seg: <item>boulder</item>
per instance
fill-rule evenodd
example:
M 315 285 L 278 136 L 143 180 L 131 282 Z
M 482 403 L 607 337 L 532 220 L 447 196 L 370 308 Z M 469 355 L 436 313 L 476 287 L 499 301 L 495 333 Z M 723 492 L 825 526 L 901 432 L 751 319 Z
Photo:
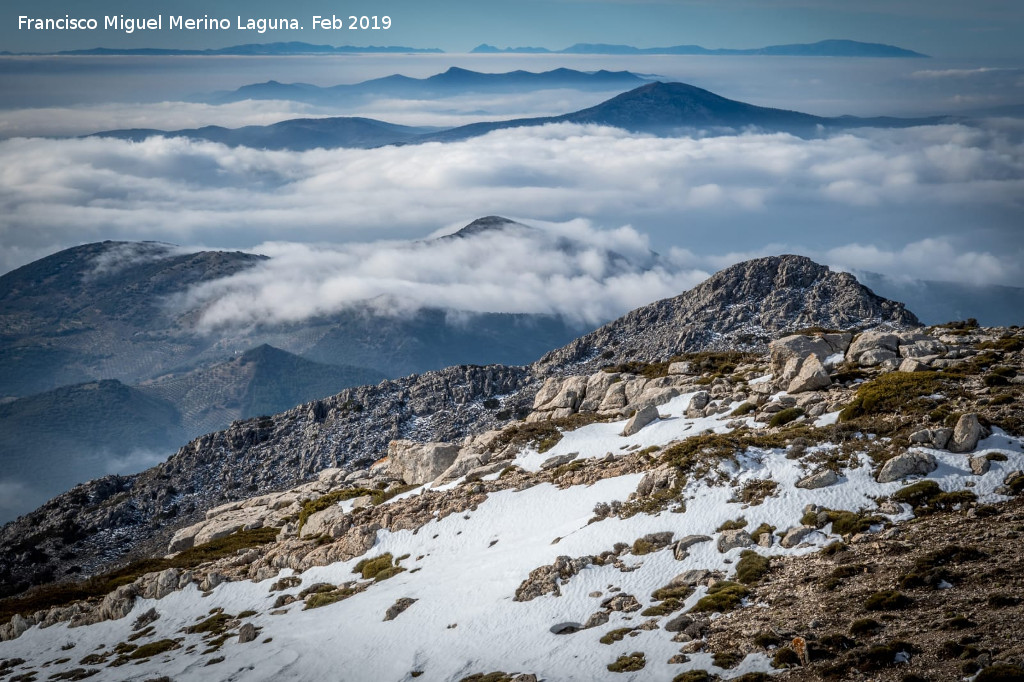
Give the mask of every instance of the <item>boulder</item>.
M 694 545 L 705 542 L 709 542 L 713 539 L 709 536 L 703 535 L 689 535 L 682 538 L 675 543 L 673 547 L 673 555 L 676 560 L 681 561 L 688 556 L 688 549 Z
M 972 473 L 976 475 L 983 475 L 989 471 L 991 466 L 990 460 L 985 455 L 980 455 L 978 456 L 974 456 L 970 458 L 969 463 Z
M 588 381 L 588 377 L 584 376 L 570 376 L 563 380 L 558 392 L 552 400 L 544 405 L 544 409 L 565 410 L 569 410 L 573 413 L 578 409 L 584 398 Z
M 795 359 L 800 362 L 813 354 L 820 363 L 836 352 L 828 342 L 818 336 L 792 335 L 771 342 L 769 345 L 772 373 L 776 378 L 784 377 L 788 361 Z
M 168 547 L 168 553 L 176 553 L 193 547 L 195 543 L 195 537 L 206 524 L 205 520 L 200 522 L 180 529 L 174 533 Z
M 886 462 L 879 473 L 877 479 L 879 483 L 886 483 L 900 480 L 908 476 L 917 475 L 926 475 L 936 469 L 938 465 L 934 456 L 928 453 L 914 452 L 906 452 L 895 456 Z
M 396 601 L 392 606 L 388 608 L 385 614 L 384 621 L 388 621 L 393 620 L 418 600 L 414 598 L 404 597 L 396 600 Z
M 856 361 L 860 366 L 867 367 L 871 367 L 883 365 L 889 361 L 896 361 L 899 356 L 893 351 L 885 349 L 873 349 L 865 352 L 858 356 Z
M 467 482 L 478 481 L 485 477 L 504 470 L 508 465 L 505 461 L 491 462 L 470 470 L 466 473 L 465 478 Z
M 465 475 L 470 471 L 485 465 L 489 462 L 490 456 L 488 452 L 478 452 L 462 449 L 456 459 L 451 466 L 435 479 L 432 485 L 437 486 L 457 479 Z
M 555 376 L 546 380 L 537 393 L 533 405 L 533 409 L 540 409 L 548 403 L 552 401 L 558 393 L 560 388 L 561 380 Z
M 847 352 L 847 357 L 862 364 L 861 357 L 864 353 L 871 352 L 886 351 L 892 354 L 892 358 L 897 356 L 899 344 L 899 338 L 895 333 L 874 331 L 866 331 L 859 334 L 852 342 Z
M 301 530 L 301 538 L 324 536 L 335 538 L 341 537 L 351 526 L 351 522 L 341 506 L 336 504 L 308 516 Z
M 343 482 L 348 475 L 348 473 L 344 469 L 331 467 L 320 471 L 317 476 L 319 482 L 323 485 L 329 487 L 335 486 Z
M 388 471 L 391 476 L 404 480 L 407 484 L 417 485 L 433 481 L 453 464 L 459 452 L 458 446 L 451 443 L 439 442 L 419 443 L 408 440 L 392 440 L 388 447 Z
M 781 540 L 780 545 L 785 548 L 794 548 L 804 541 L 808 536 L 818 530 L 813 526 L 798 526 L 788 530 Z
M 598 411 L 603 413 L 614 412 L 618 412 L 628 404 L 627 397 L 625 391 L 625 382 L 620 381 L 611 385 L 606 392 L 599 406 Z
M 541 470 L 546 470 L 553 469 L 568 463 L 576 459 L 579 455 L 578 451 L 566 454 L 553 456 L 546 459 L 540 466 Z
M 721 531 L 717 543 L 717 548 L 720 553 L 724 553 L 733 549 L 747 547 L 755 544 L 752 538 L 746 530 L 741 529 L 735 530 Z
M 253 624 L 248 622 L 241 625 L 239 632 L 238 643 L 242 644 L 251 642 L 255 640 L 257 636 L 257 630 Z
M 941 355 L 947 352 L 948 347 L 936 339 L 923 335 L 919 335 L 911 343 L 902 343 L 899 347 L 899 352 L 902 357 L 910 359 Z
M 831 469 L 826 468 L 813 473 L 797 482 L 795 487 L 806 489 L 817 489 L 827 487 L 833 485 L 838 482 L 839 476 Z
M 945 427 L 941 428 L 930 430 L 931 442 L 932 446 L 937 449 L 944 449 L 948 444 L 953 434 L 953 429 Z
M 898 371 L 907 373 L 911 373 L 929 371 L 929 367 L 918 360 L 913 358 L 907 357 L 899 364 Z
M 788 385 L 787 392 L 792 394 L 807 391 L 812 391 L 831 387 L 831 380 L 828 373 L 818 358 L 812 354 L 803 360 L 797 374 Z
M 600 371 L 589 376 L 585 387 L 584 398 L 580 403 L 578 409 L 582 412 L 594 412 L 598 411 L 608 390 L 613 384 L 618 382 L 620 377 L 619 373 L 612 373 Z
M 947 447 L 953 453 L 966 453 L 972 451 L 976 448 L 979 441 L 987 435 L 987 431 L 979 422 L 977 414 L 970 413 L 960 416 Z
M 658 408 L 653 405 L 647 405 L 638 410 L 627 422 L 620 436 L 628 437 L 636 434 L 644 427 L 659 418 Z
M 704 416 L 704 410 L 710 401 L 710 394 L 706 391 L 698 391 L 692 397 L 685 411 L 686 418 L 697 418 Z
M 685 361 L 681 362 L 675 362 L 669 364 L 668 371 L 668 375 L 692 375 L 696 373 L 691 362 Z
M 649 406 L 656 406 L 665 404 L 680 394 L 678 389 L 674 387 L 647 387 L 633 402 L 634 406 L 639 409 Z
M 692 569 L 677 575 L 668 584 L 673 587 L 682 586 L 696 586 L 705 583 L 711 576 L 711 572 L 706 569 Z
M 125 617 L 132 611 L 139 590 L 135 584 L 121 585 L 103 598 L 99 605 L 97 615 L 100 620 L 115 620 Z

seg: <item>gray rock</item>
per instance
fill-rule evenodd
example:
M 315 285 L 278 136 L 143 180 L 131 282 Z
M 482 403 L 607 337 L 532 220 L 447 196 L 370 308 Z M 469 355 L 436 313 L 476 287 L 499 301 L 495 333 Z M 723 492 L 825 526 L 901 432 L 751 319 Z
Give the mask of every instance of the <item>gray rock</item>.
M 801 363 L 810 356 L 814 356 L 820 363 L 835 352 L 832 346 L 825 340 L 817 336 L 799 335 L 792 335 L 770 342 L 769 347 L 771 362 L 772 374 L 778 379 L 786 381 L 785 375 L 787 363 L 794 359 Z
M 852 342 L 847 352 L 847 357 L 856 361 L 860 364 L 864 364 L 860 359 L 864 353 L 875 351 L 887 351 L 896 356 L 899 344 L 899 337 L 895 334 L 887 332 L 871 331 L 866 331 L 859 334 Z
M 595 412 L 599 410 L 609 388 L 620 379 L 620 374 L 601 371 L 589 375 L 585 389 L 585 396 L 579 406 L 579 412 Z
M 821 361 L 813 354 L 804 359 L 797 374 L 789 384 L 787 391 L 792 394 L 807 391 L 820 390 L 831 386 L 831 380 Z
M 930 431 L 932 446 L 937 449 L 945 449 L 953 435 L 953 429 L 945 427 L 934 429 Z
M 737 548 L 749 547 L 755 544 L 752 538 L 746 530 L 742 529 L 722 531 L 719 536 L 717 543 L 717 548 L 720 553 L 724 553 Z
M 402 480 L 411 485 L 417 485 L 433 481 L 453 464 L 459 452 L 459 448 L 456 444 L 442 442 L 420 443 L 408 440 L 392 440 L 388 447 L 388 470 L 391 475 Z
M 900 364 L 897 371 L 908 373 L 912 373 L 930 371 L 929 367 L 918 360 L 913 358 L 907 357 Z
M 257 630 L 253 624 L 248 622 L 240 625 L 239 632 L 238 643 L 242 644 L 251 642 L 255 640 L 257 635 Z
M 862 366 L 871 367 L 882 365 L 889 361 L 897 360 L 898 356 L 895 352 L 883 349 L 868 350 L 857 357 L 857 363 Z
M 632 403 L 639 409 L 643 409 L 649 406 L 657 406 L 665 404 L 680 394 L 678 389 L 674 387 L 647 387 Z
M 484 477 L 502 471 L 508 466 L 508 462 L 494 462 L 477 467 L 467 472 L 464 479 L 468 482 L 479 481 Z M 575 455 L 576 453 L 570 453 Z
M 682 538 L 674 544 L 673 550 L 673 554 L 676 560 L 681 561 L 688 556 L 688 549 L 694 545 L 705 542 L 709 542 L 713 539 L 709 536 L 703 535 L 689 535 Z
M 351 520 L 340 505 L 335 504 L 323 510 L 310 515 L 306 520 L 301 529 L 301 538 L 325 536 L 336 538 L 341 537 L 351 526 Z
M 674 362 L 669 365 L 668 372 L 671 375 L 692 375 L 696 373 L 691 362 Z
M 711 576 L 711 572 L 706 569 L 692 569 L 677 575 L 669 583 L 670 586 L 696 586 L 705 583 Z
M 711 400 L 710 395 L 707 391 L 698 391 L 692 397 L 686 409 L 685 414 L 688 418 L 695 418 L 703 416 L 703 412 Z
M 785 548 L 792 548 L 798 546 L 804 539 L 817 530 L 814 526 L 798 526 L 788 530 L 781 540 L 780 545 Z
M 978 475 L 983 475 L 989 471 L 991 466 L 991 463 L 988 457 L 982 455 L 980 456 L 974 456 L 970 458 L 969 463 L 973 474 Z
M 646 405 L 639 410 L 628 420 L 620 436 L 631 436 L 637 433 L 644 427 L 659 418 L 658 408 L 653 405 Z
M 389 621 L 393 620 L 418 600 L 414 598 L 404 597 L 396 600 L 396 601 L 392 606 L 387 609 L 384 619 L 384 621 Z
M 597 611 L 588 618 L 584 624 L 585 629 L 599 626 L 608 622 L 610 618 L 609 612 L 605 611 Z
M 610 611 L 627 613 L 637 611 L 642 608 L 638 600 L 632 594 L 618 594 L 607 598 L 601 602 L 601 607 Z
M 987 435 L 986 430 L 979 421 L 977 414 L 971 413 L 960 416 L 947 447 L 953 453 L 966 453 L 974 450 L 981 439 Z
M 879 473 L 877 479 L 879 483 L 886 483 L 900 480 L 906 477 L 914 475 L 926 475 L 936 469 L 938 465 L 934 456 L 928 453 L 912 452 L 906 452 L 895 456 L 886 462 Z
M 543 470 L 549 470 L 568 463 L 576 459 L 580 453 L 574 452 L 561 455 L 553 456 L 548 458 L 541 463 L 540 468 Z
M 807 476 L 796 483 L 796 487 L 806 489 L 817 489 L 827 487 L 833 485 L 839 481 L 838 475 L 832 469 L 824 468 Z

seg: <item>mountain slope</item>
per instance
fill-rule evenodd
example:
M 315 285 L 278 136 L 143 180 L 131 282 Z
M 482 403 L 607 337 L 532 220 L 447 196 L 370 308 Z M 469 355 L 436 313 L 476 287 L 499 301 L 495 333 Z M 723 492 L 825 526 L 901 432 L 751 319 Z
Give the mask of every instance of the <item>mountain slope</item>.
M 99 481 L 75 489 L 0 530 L 0 552 L 21 538 L 76 519 L 91 531 L 68 547 L 52 548 L 56 557 L 70 550 L 87 572 L 108 564 L 131 547 L 151 547 L 167 540 L 174 528 L 195 520 L 211 507 L 262 491 L 278 490 L 312 478 L 325 467 L 359 468 L 383 457 L 391 440 L 450 441 L 527 416 L 542 378 L 578 371 L 609 360 L 599 356 L 606 340 L 616 362 L 660 358 L 665 355 L 723 348 L 736 341 L 748 349 L 764 350 L 771 335 L 808 326 L 913 325 L 917 320 L 900 305 L 875 296 L 849 275 L 835 274 L 803 257 L 784 256 L 754 260 L 729 268 L 688 293 L 640 309 L 527 367 L 454 367 L 342 391 L 338 395 L 302 405 L 279 415 L 234 423 L 229 429 L 198 438 L 160 465 L 134 477 Z M 19 581 L 27 579 L 25 564 L 16 563 L 9 568 Z M 54 571 L 66 570 L 66 563 L 53 557 L 48 564 Z M 106 507 L 96 501 L 125 492 Z

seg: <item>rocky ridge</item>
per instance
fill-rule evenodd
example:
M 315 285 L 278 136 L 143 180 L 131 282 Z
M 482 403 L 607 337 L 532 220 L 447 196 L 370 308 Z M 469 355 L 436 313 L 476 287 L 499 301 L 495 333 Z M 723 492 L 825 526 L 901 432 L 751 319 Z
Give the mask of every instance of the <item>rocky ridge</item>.
M 758 259 L 727 268 L 686 294 L 643 307 L 526 367 L 455 367 L 357 388 L 269 417 L 235 422 L 229 429 L 197 438 L 160 465 L 133 477 L 106 477 L 80 486 L 0 529 L 0 582 L 10 595 L 28 584 L 93 573 L 124 559 L 128 547 L 147 553 L 164 544 L 179 527 L 194 523 L 210 508 L 251 495 L 278 491 L 310 479 L 325 467 L 360 469 L 384 455 L 390 440 L 449 441 L 527 416 L 539 390 L 546 395 L 552 385 L 541 385 L 549 377 L 591 373 L 600 366 L 669 359 L 676 354 L 728 349 L 765 350 L 770 339 L 784 331 L 810 327 L 847 328 L 856 325 L 901 329 L 918 324 L 916 318 L 898 303 L 879 298 L 846 274 L 833 272 L 798 255 Z M 623 387 L 608 383 L 609 403 L 625 409 L 634 396 L 618 397 Z M 648 388 L 662 400 L 670 396 L 672 387 L 654 381 Z
M 600 628 L 610 644 L 648 631 L 679 645 L 671 665 L 708 660 L 725 676 L 742 661 L 768 660 L 792 679 L 838 679 L 865 672 L 880 680 L 904 680 L 910 672 L 932 679 L 1024 664 L 1024 652 L 1007 637 L 1006 625 L 1022 604 L 1012 596 L 1024 583 L 1014 551 L 1022 516 L 1018 502 L 980 503 L 979 494 L 997 500 L 1024 492 L 1020 438 L 981 449 L 981 441 L 996 431 L 1024 435 L 1019 403 L 1024 382 L 1024 335 L 1015 329 L 934 329 L 893 334 L 801 334 L 776 339 L 765 352 L 702 370 L 687 361 L 642 367 L 649 374 L 609 371 L 546 380 L 526 420 L 449 443 L 391 442 L 387 459 L 365 470 L 324 469 L 313 483 L 212 508 L 201 522 L 177 532 L 167 550 L 178 552 L 247 530 L 277 528 L 275 540 L 188 568 L 146 573 L 102 598 L 16 616 L 0 630 L 0 639 L 17 638 L 33 626 L 48 627 L 64 621 L 80 626 L 131 615 L 139 598 L 160 600 L 193 585 L 214 596 L 225 582 L 279 578 L 275 610 L 303 600 L 308 610 L 346 599 L 406 570 L 389 553 L 384 566 L 363 579 L 290 592 L 308 571 L 369 555 L 384 533 L 416 532 L 447 517 L 468 516 L 504 491 L 527 491 L 549 483 L 566 491 L 640 475 L 628 499 L 595 505 L 591 522 L 649 516 L 668 526 L 700 507 L 692 485 L 724 486 L 746 517 L 785 498 L 784 482 L 749 476 L 727 464 L 757 452 L 797 464 L 806 474 L 791 485 L 823 499 L 870 468 L 870 478 L 896 492 L 875 497 L 872 508 L 850 509 L 810 504 L 786 526 L 753 528 L 740 518 L 704 535 L 657 532 L 586 555 L 564 556 L 523 576 L 515 601 L 558 598 L 574 580 L 596 567 L 613 567 L 625 577 L 666 551 L 683 569 L 699 557 L 707 566 L 664 576 L 653 605 L 629 623 L 643 606 L 633 594 L 611 592 L 585 622 L 564 624 L 558 635 Z M 559 452 L 556 445 L 583 424 L 634 416 L 653 407 L 654 419 L 617 439 L 641 435 L 684 417 L 694 426 L 692 434 L 645 449 L 636 444 L 602 455 Z M 633 400 L 613 409 L 605 403 L 610 388 L 622 384 Z M 608 663 L 638 670 L 649 664 L 641 651 Z M 808 364 L 828 381 L 812 388 L 798 380 Z M 417 600 L 402 598 L 384 620 L 398 619 Z M 958 466 L 968 473 L 932 482 L 941 462 L 947 472 Z M 658 413 L 680 398 L 681 417 Z M 989 583 L 973 579 L 975 565 L 986 566 Z M 895 472 L 893 464 L 909 458 L 921 465 Z M 999 618 L 976 606 L 986 600 Z M 678 393 L 663 401 L 666 388 Z

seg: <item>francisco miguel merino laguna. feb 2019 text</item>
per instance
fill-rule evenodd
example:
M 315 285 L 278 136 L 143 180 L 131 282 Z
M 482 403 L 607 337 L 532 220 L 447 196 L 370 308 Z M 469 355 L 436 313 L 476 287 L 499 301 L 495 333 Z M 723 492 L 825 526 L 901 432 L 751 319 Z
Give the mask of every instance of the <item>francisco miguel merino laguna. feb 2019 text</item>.
M 206 15 L 199 17 L 188 17 L 181 15 L 159 15 L 152 17 L 134 17 L 122 15 L 108 15 L 98 19 L 94 17 L 74 17 L 67 15 L 55 18 L 40 18 L 21 15 L 18 19 L 18 30 L 39 31 L 81 31 L 114 30 L 130 34 L 142 30 L 159 31 L 165 29 L 199 31 L 250 30 L 262 34 L 269 30 L 304 30 L 305 26 L 298 18 L 280 17 L 237 17 L 234 22 L 228 18 L 219 18 Z M 332 15 L 328 16 L 313 15 L 309 23 L 314 31 L 345 30 L 386 30 L 392 28 L 391 16 Z

